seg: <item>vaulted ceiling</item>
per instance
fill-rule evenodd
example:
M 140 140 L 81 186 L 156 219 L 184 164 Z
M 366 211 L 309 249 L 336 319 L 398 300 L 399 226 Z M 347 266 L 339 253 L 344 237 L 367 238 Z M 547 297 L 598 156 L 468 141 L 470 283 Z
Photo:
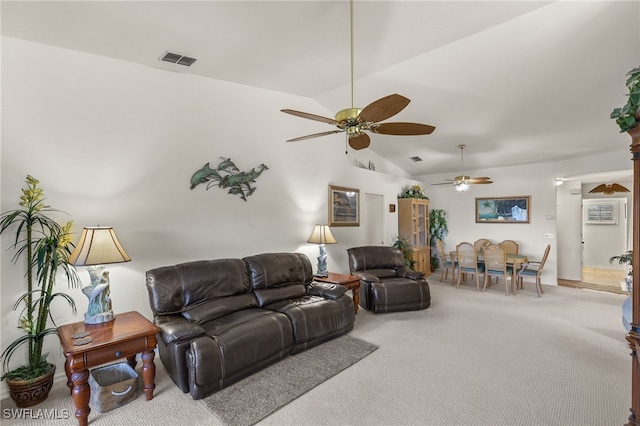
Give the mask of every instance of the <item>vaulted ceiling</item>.
M 396 92 L 412 100 L 407 108 L 388 121 L 407 121 L 435 125 L 435 132 L 427 136 L 399 136 L 373 135 L 370 149 L 415 176 L 460 171 L 459 144 L 465 144 L 465 170 L 567 159 L 628 148 L 629 140 L 608 116 L 613 108 L 625 104 L 625 73 L 640 65 L 640 1 L 354 1 L 354 39 L 355 107 L 362 107 L 382 97 Z M 318 110 L 305 112 L 331 117 L 336 111 L 351 107 L 349 1 L 103 1 L 1 1 L 1 31 L 3 35 L 177 71 L 313 98 L 319 103 Z M 157 60 L 167 50 L 198 58 L 189 69 Z M 318 145 L 344 143 L 344 133 L 298 142 Z M 331 130 L 330 125 L 308 120 L 308 134 Z M 283 114 L 278 126 L 286 126 L 299 118 Z M 273 106 L 277 108 L 302 109 L 294 104 Z M 415 155 L 424 161 L 412 162 Z M 291 137 L 304 136 L 293 131 Z

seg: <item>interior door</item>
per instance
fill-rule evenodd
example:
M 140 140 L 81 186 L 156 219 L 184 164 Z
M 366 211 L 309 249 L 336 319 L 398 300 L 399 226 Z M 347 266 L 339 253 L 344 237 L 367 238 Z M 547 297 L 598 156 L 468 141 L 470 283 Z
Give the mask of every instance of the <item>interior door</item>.
M 385 226 L 384 219 L 384 198 L 382 195 L 378 194 L 365 193 L 364 206 L 364 212 L 362 220 L 365 232 L 365 245 L 384 245 Z

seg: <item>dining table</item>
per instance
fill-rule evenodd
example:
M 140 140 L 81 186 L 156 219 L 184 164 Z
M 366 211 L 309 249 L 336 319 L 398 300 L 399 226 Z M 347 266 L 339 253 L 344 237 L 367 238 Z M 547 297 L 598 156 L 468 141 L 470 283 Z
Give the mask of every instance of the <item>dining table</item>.
M 517 274 L 519 269 L 529 262 L 528 256 L 526 255 L 510 253 L 507 253 L 506 257 L 507 259 L 507 264 L 512 266 L 512 291 L 514 296 L 518 287 L 516 284 Z M 457 251 L 451 251 L 450 254 L 452 261 L 453 262 L 457 261 Z M 482 255 L 478 253 L 478 261 L 483 261 Z

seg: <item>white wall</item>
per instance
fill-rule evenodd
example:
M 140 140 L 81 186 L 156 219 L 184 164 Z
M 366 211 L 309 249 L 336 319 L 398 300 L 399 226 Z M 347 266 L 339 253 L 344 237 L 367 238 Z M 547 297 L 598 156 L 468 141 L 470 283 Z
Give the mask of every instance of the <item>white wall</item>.
M 275 251 L 299 251 L 308 255 L 315 269 L 318 246 L 306 243 L 315 223 L 327 223 L 328 184 L 359 188 L 361 193 L 383 194 L 385 204 L 394 203 L 403 186 L 418 182 L 392 174 L 397 168 L 372 155 L 347 156 L 341 134 L 295 143 L 285 143 L 287 139 L 315 132 L 312 122 L 280 113 L 282 107 L 317 111 L 322 107 L 308 99 L 180 73 L 174 73 L 116 60 L 4 37 L 2 41 L 2 109 L 1 210 L 16 209 L 27 173 L 40 180 L 49 205 L 67 213 L 55 215 L 61 221 L 73 220 L 78 235 L 83 226 L 112 225 L 133 261 L 110 266 L 115 313 L 136 310 L 151 318 L 145 283 L 145 270 L 191 260 L 242 256 Z M 256 181 L 257 190 L 246 202 L 222 189 L 189 188 L 190 176 L 207 162 L 216 167 L 220 157 L 230 157 L 243 172 L 264 163 L 269 167 Z M 1 281 L 2 348 L 21 334 L 17 329 L 18 313 L 12 310 L 13 303 L 24 290 L 23 267 L 11 264 L 10 235 L 2 236 Z M 332 229 L 338 243 L 327 247 L 329 269 L 338 272 L 348 272 L 346 249 L 364 242 L 364 227 L 342 227 Z M 65 280 L 58 282 L 58 290 L 68 292 L 78 304 L 78 316 L 71 315 L 64 303 L 54 304 L 53 314 L 58 324 L 82 320 L 88 302 L 79 289 L 67 290 Z M 65 372 L 56 337 L 47 339 L 50 361 L 58 365 L 58 381 Z M 391 244 L 397 233 L 397 213 L 386 213 L 386 244 Z M 380 173 L 352 166 L 355 159 L 366 164 L 372 159 Z M 86 268 L 78 267 L 81 278 L 88 284 Z

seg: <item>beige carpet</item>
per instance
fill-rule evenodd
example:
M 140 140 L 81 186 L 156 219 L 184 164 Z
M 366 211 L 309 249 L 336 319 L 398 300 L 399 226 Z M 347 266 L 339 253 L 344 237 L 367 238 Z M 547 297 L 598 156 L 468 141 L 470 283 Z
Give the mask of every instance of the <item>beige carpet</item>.
M 534 425 L 590 426 L 617 425 L 625 424 L 630 404 L 630 381 L 631 361 L 619 310 L 625 296 L 588 290 L 546 286 L 544 295 L 538 299 L 532 284 L 514 296 L 504 296 L 504 286 L 493 286 L 485 293 L 476 293 L 474 285 L 464 284 L 458 289 L 430 278 L 433 306 L 423 311 L 374 315 L 361 308 L 351 335 L 380 346 L 375 352 L 311 390 L 261 421 L 258 425 L 469 425 L 495 426 Z M 106 413 L 91 412 L 89 425 L 217 425 L 221 424 L 202 403 L 182 394 L 169 379 L 158 361 L 156 397 L 148 402 L 142 397 L 125 406 Z M 2 425 L 76 425 L 68 389 L 55 390 L 45 403 L 35 409 L 70 410 L 70 420 L 8 420 L 4 411 L 14 405 L 9 401 L 2 401 Z

